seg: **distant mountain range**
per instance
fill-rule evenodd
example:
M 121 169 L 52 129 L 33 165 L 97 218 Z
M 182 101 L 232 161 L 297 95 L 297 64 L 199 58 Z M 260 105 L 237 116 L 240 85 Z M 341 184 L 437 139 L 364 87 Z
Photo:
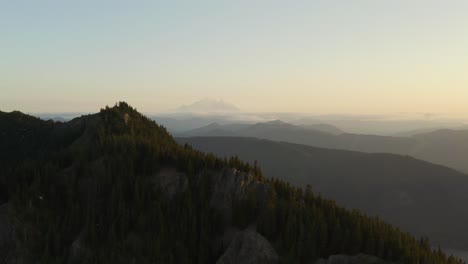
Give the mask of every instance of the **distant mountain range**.
M 19 112 L 5 113 L 0 111 L 0 243 L 0 263 L 168 263 L 358 263 L 363 264 L 394 263 L 462 264 L 462 261 L 432 248 L 428 238 L 419 239 L 375 217 L 369 217 L 356 210 L 350 211 L 314 193 L 310 187 L 299 189 L 284 181 L 264 177 L 258 164 L 250 165 L 235 157 L 223 159 L 177 143 L 165 129 L 141 114 L 123 101 L 112 107 L 105 107 L 98 113 L 79 117 L 67 122 L 45 121 Z M 407 185 L 404 177 L 409 171 L 419 176 L 425 172 L 426 165 L 412 159 L 406 163 L 388 160 L 387 171 L 402 171 L 401 175 L 389 173 L 405 188 L 407 195 L 392 203 L 401 207 L 405 214 L 407 203 L 411 209 L 425 211 L 431 200 L 440 199 L 428 216 L 428 224 L 443 217 L 454 219 L 452 212 L 460 207 L 452 204 L 452 198 L 463 201 L 467 192 L 459 193 L 465 186 L 458 173 L 433 165 L 424 177 L 415 177 L 420 185 Z M 382 178 L 370 172 L 383 165 L 379 159 L 360 158 L 363 154 L 339 156 L 333 150 L 329 157 L 336 157 L 336 161 L 330 161 L 349 171 L 341 189 L 362 190 L 377 181 L 371 180 L 367 183 L 360 180 L 370 177 Z M 291 159 L 297 158 L 300 165 L 304 160 L 289 149 L 267 149 L 269 155 L 283 155 L 275 166 L 291 168 Z M 242 145 L 262 157 L 262 147 L 253 140 L 246 146 L 241 142 L 234 142 L 235 149 Z M 437 178 L 443 173 L 447 183 L 433 186 L 433 178 Z M 447 228 L 456 228 L 465 215 L 459 215 Z M 425 189 L 432 195 L 420 196 L 417 188 Z M 437 195 L 441 188 L 450 188 L 450 192 L 442 192 L 446 196 Z M 324 168 L 324 177 L 328 177 L 326 164 L 318 164 Z M 292 179 L 295 171 L 284 171 Z M 460 227 L 459 234 L 467 233 Z M 343 183 L 335 182 L 336 187 Z
M 180 136 L 224 136 L 222 135 L 231 136 L 254 136 L 256 137 L 262 135 L 276 137 L 282 135 L 293 134 L 295 135 L 322 132 L 336 135 L 344 133 L 339 128 L 325 124 L 318 124 L 303 126 L 292 125 L 279 120 L 278 120 L 268 122 L 252 124 L 229 124 L 221 125 L 217 123 L 213 123 L 203 127 L 182 133 L 176 133 Z
M 326 125 L 317 125 L 305 127 L 293 125 L 279 121 L 249 125 L 241 124 L 220 125 L 214 124 L 197 129 L 192 130 L 178 135 L 187 137 L 198 136 L 219 136 L 250 137 L 281 141 L 326 148 L 358 151 L 372 153 L 389 153 L 412 156 L 423 160 L 453 168 L 464 172 L 468 172 L 468 163 L 466 157 L 468 157 L 468 130 L 450 130 L 448 129 L 438 130 L 427 133 L 418 134 L 407 137 L 399 137 L 368 135 L 344 133 L 334 126 Z
M 454 129 L 461 129 L 466 126 L 462 120 L 450 119 L 428 119 L 415 117 L 401 116 L 398 115 L 394 116 L 316 116 L 306 117 L 290 120 L 285 119 L 286 122 L 297 124 L 326 123 L 338 127 L 344 131 L 355 134 L 368 134 L 388 136 L 398 136 L 401 134 L 406 135 L 414 133 L 429 132 L 439 129 L 445 128 Z
M 215 154 L 222 157 L 236 155 L 250 162 L 256 161 L 266 175 L 288 181 L 297 186 L 311 185 L 313 190 L 333 199 L 349 208 L 356 208 L 373 215 L 377 215 L 407 231 L 422 235 L 427 235 L 445 247 L 468 249 L 468 224 L 468 208 L 463 201 L 468 201 L 468 176 L 451 169 L 405 156 L 389 154 L 371 154 L 349 151 L 318 148 L 302 145 L 249 138 L 229 137 L 195 137 L 193 138 L 178 138 L 179 143 L 188 143 L 197 149 Z

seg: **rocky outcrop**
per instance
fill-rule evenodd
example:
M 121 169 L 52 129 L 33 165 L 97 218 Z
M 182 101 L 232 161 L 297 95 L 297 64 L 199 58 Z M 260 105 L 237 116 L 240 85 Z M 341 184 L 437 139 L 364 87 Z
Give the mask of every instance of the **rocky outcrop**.
M 218 172 L 212 174 L 213 187 L 213 193 L 211 197 L 210 206 L 222 212 L 226 219 L 231 219 L 232 207 L 234 201 L 247 198 L 249 193 L 254 193 L 257 203 L 257 207 L 261 208 L 264 203 L 266 203 L 268 196 L 273 193 L 271 189 L 264 184 L 257 181 L 254 175 L 231 168 L 226 168 Z
M 167 168 L 161 170 L 154 178 L 155 184 L 165 193 L 171 198 L 178 193 L 184 192 L 188 187 L 188 180 L 187 176 L 183 173 L 178 172 L 177 169 Z
M 241 232 L 237 233 L 224 254 L 218 259 L 217 264 L 274 264 L 278 263 L 278 255 L 270 243 L 262 236 L 252 229 L 248 229 Z
M 244 190 L 243 190 L 242 186 L 244 182 L 248 181 L 248 174 L 238 171 L 234 169 L 225 169 L 215 173 L 211 176 L 213 183 L 213 191 L 210 203 L 212 207 L 220 211 L 225 213 L 231 209 L 233 201 L 241 196 Z
M 330 256 L 327 260 L 321 259 L 314 263 L 316 264 L 392 264 L 392 263 L 384 261 L 376 257 L 362 254 L 360 254 L 355 256 L 339 255 L 334 255 Z

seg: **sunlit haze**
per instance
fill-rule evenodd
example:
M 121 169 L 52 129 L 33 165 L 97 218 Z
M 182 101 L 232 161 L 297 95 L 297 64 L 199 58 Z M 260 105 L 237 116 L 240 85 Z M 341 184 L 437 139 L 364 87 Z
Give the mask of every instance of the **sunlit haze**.
M 170 110 L 203 98 L 221 98 L 234 104 L 244 111 L 366 114 L 409 113 L 439 113 L 457 116 L 468 115 L 468 1 L 425 1 L 415 0 L 373 1 L 101 1 L 47 1 L 1 1 L 0 6 L 0 110 L 9 111 L 17 109 L 28 112 L 74 112 L 96 111 L 104 105 L 125 100 L 142 111 L 151 113 Z

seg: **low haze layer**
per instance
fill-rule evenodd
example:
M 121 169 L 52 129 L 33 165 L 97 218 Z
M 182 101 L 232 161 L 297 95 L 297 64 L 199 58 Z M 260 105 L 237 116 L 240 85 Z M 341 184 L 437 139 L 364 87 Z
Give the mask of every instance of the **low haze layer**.
M 0 72 L 1 109 L 5 111 L 18 110 L 29 112 L 89 112 L 122 99 L 132 102 L 140 111 L 151 113 L 172 109 L 205 97 L 223 98 L 233 102 L 246 111 L 360 114 L 415 113 L 435 113 L 455 116 L 468 115 L 468 81 L 466 73 L 468 58 L 468 2 L 459 0 L 439 1 L 322 1 L 198 1 L 194 2 L 178 1 L 83 1 L 75 2 L 47 0 L 43 1 L 6 1 L 0 5 Z

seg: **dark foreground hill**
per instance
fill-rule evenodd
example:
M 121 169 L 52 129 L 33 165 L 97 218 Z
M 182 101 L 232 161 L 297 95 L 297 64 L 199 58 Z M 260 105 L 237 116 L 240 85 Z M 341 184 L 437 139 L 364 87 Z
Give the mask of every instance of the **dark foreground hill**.
M 403 229 L 419 235 L 427 235 L 445 247 L 468 249 L 468 209 L 465 203 L 468 199 L 468 176 L 446 167 L 432 164 L 409 157 L 390 154 L 375 154 L 318 148 L 288 143 L 248 138 L 220 137 L 200 137 L 198 138 L 179 138 L 180 143 L 190 143 L 194 148 L 221 156 L 231 156 L 235 155 L 244 160 L 252 162 L 257 161 L 266 175 L 287 181 L 295 185 L 304 187 L 308 184 L 312 185 L 313 190 L 333 199 L 349 208 L 357 208 L 371 215 L 377 215 Z
M 367 217 L 356 211 L 348 211 L 330 201 L 313 194 L 310 187 L 303 189 L 296 188 L 283 181 L 264 178 L 257 166 L 251 166 L 235 158 L 223 159 L 197 151 L 188 146 L 180 146 L 164 129 L 140 114 L 125 103 L 120 103 L 114 107 L 103 109 L 97 114 L 81 117 L 65 123 L 46 122 L 20 113 L 0 113 L 1 157 L 0 190 L 2 195 L 0 209 L 0 263 L 308 263 L 340 253 L 347 255 L 366 254 L 348 258 L 384 263 L 463 263 L 438 250 L 432 251 L 428 239 L 417 239 L 377 219 Z
M 293 143 L 325 148 L 348 150 L 372 153 L 390 153 L 404 155 L 409 155 L 429 162 L 446 166 L 468 173 L 468 163 L 466 158 L 468 155 L 468 130 L 451 130 L 447 129 L 434 131 L 429 133 L 421 133 L 413 135 L 409 137 L 398 137 L 354 134 L 346 133 L 334 133 L 324 130 L 310 129 L 281 122 L 271 122 L 267 123 L 262 123 L 246 126 L 240 126 L 233 124 L 214 127 L 208 126 L 193 130 L 181 135 L 186 137 L 207 136 L 222 136 L 245 137 L 252 137 Z

